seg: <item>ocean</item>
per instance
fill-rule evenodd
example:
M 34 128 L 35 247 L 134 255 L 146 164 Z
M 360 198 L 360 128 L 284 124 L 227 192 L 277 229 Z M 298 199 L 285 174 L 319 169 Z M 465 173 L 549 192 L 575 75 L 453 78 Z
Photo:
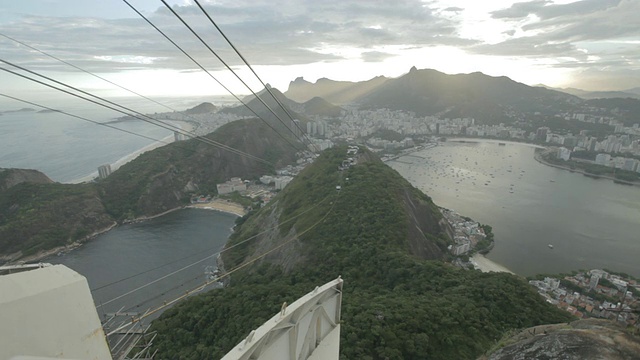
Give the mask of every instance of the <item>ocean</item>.
M 110 125 L 154 139 L 152 140 L 74 118 L 64 114 L 55 112 L 41 112 L 39 108 L 14 101 L 3 99 L 0 103 L 0 168 L 20 168 L 35 169 L 41 171 L 55 181 L 65 183 L 78 181 L 96 173 L 99 166 L 105 164 L 114 164 L 120 160 L 124 160 L 132 154 L 161 140 L 172 142 L 173 132 L 138 120 L 115 122 Z M 46 105 L 102 123 L 110 122 L 124 114 L 87 103 L 70 102 L 60 105 Z M 155 100 L 172 108 L 181 111 L 207 101 L 220 105 L 228 105 L 234 102 L 227 97 L 216 97 L 186 98 L 167 98 Z M 147 114 L 171 111 L 165 108 L 141 98 L 122 98 L 115 101 L 138 111 Z M 32 108 L 32 111 L 15 111 L 24 108 Z

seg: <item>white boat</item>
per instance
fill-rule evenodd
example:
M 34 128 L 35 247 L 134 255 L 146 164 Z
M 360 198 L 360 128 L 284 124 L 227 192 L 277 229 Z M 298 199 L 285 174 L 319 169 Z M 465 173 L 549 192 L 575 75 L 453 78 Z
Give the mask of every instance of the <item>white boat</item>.
M 553 245 L 552 244 L 548 244 L 548 247 L 551 249 L 553 249 Z

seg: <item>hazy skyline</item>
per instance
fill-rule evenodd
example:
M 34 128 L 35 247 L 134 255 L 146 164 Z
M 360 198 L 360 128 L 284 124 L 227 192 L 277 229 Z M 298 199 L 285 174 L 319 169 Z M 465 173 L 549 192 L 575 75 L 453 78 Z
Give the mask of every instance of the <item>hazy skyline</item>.
M 494 76 L 506 76 L 529 85 L 542 84 L 559 87 L 574 87 L 586 90 L 622 90 L 640 86 L 640 0 L 606 0 L 562 1 L 540 0 L 520 2 L 502 0 L 482 1 L 443 0 L 431 1 L 300 1 L 223 0 L 201 2 L 264 80 L 285 92 L 289 82 L 300 76 L 309 81 L 324 77 L 336 80 L 361 81 L 380 75 L 395 77 L 407 72 L 411 66 L 434 69 L 447 73 L 468 73 L 478 71 Z M 19 2 L 3 2 L 0 6 L 0 32 L 149 96 L 225 94 L 223 90 L 121 1 L 51 0 L 24 0 Z M 134 5 L 231 89 L 242 94 L 248 93 L 158 0 L 130 0 Z M 122 91 L 7 39 L 1 36 L 2 58 L 77 86 L 106 95 L 124 95 Z M 224 59 L 238 68 L 255 90 L 259 89 L 239 60 L 193 2 L 172 0 L 168 1 Z M 0 78 L 5 92 L 15 95 L 46 96 L 54 92 L 2 71 Z

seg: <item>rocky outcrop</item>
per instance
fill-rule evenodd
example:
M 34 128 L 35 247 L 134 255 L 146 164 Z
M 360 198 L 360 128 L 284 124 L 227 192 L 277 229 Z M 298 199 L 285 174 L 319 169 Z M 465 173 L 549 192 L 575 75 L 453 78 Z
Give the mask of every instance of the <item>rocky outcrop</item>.
M 442 233 L 442 229 L 437 216 L 439 213 L 432 208 L 433 203 L 428 202 L 415 196 L 412 192 L 407 189 L 403 193 L 403 202 L 409 219 L 408 226 L 408 239 L 410 248 L 410 252 L 414 255 L 424 259 L 439 259 L 443 257 L 443 251 L 437 244 L 436 240 L 438 239 L 436 235 Z
M 586 319 L 568 323 L 549 325 L 543 325 L 526 329 L 511 337 L 504 340 L 500 345 L 500 349 L 487 356 L 480 358 L 482 360 L 551 359 L 578 360 L 600 359 L 617 360 L 625 360 L 640 359 L 640 339 L 637 329 L 630 330 L 611 321 L 600 319 Z
M 3 191 L 21 183 L 26 182 L 38 184 L 42 184 L 53 183 L 53 181 L 44 174 L 36 170 L 24 169 L 13 169 L 15 168 L 6 169 L 0 168 L 0 191 Z

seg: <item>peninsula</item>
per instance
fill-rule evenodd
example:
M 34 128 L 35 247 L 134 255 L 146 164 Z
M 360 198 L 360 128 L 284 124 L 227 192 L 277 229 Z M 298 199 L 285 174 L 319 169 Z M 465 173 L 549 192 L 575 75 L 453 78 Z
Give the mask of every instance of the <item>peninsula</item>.
M 164 359 L 178 356 L 218 358 L 233 347 L 253 328 L 278 311 L 279 304 L 294 299 L 320 280 L 341 275 L 349 284 L 343 297 L 341 355 L 346 358 L 425 358 L 442 359 L 478 357 L 509 329 L 572 320 L 571 315 L 546 303 L 524 279 L 505 273 L 487 273 L 459 268 L 443 261 L 453 258 L 448 248 L 453 230 L 430 198 L 412 186 L 396 172 L 363 147 L 348 155 L 354 160 L 346 167 L 342 164 L 350 149 L 344 146 L 327 150 L 301 172 L 280 194 L 239 226 L 230 239 L 223 257 L 231 285 L 222 291 L 209 292 L 181 303 L 154 322 L 153 328 L 158 334 L 156 349 Z

